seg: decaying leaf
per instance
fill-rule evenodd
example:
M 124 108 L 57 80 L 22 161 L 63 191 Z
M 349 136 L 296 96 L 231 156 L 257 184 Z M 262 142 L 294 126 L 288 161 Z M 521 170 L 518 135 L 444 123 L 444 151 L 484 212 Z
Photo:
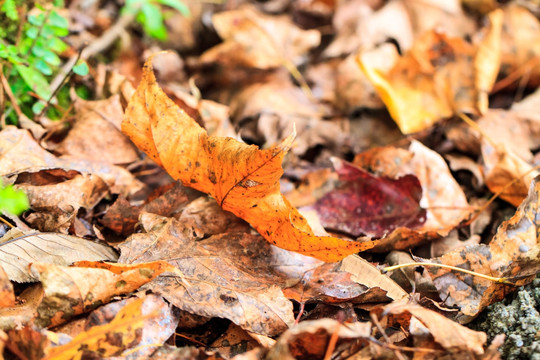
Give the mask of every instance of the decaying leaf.
M 421 335 L 422 330 L 430 334 L 436 343 L 446 350 L 451 353 L 459 354 L 464 357 L 469 356 L 480 355 L 484 354 L 484 346 L 487 340 L 486 333 L 471 330 L 451 320 L 436 312 L 420 306 L 402 301 L 396 302 L 372 311 L 381 315 L 390 317 L 389 322 L 389 326 L 401 326 L 410 331 L 412 335 Z M 418 320 L 421 324 L 421 329 L 418 325 L 413 323 Z
M 152 215 L 148 215 L 142 218 L 148 234 L 135 234 L 125 243 L 120 246 L 122 254 L 119 261 L 130 263 L 147 262 L 156 259 L 165 260 L 179 269 L 182 275 L 161 276 L 150 283 L 148 287 L 181 309 L 203 316 L 228 318 L 243 328 L 252 332 L 269 335 L 280 333 L 294 322 L 292 311 L 292 303 L 284 297 L 279 286 L 280 279 L 277 272 L 282 265 L 285 271 L 301 270 L 300 276 L 304 271 L 313 267 L 299 261 L 295 265 L 292 261 L 275 264 L 272 256 L 273 248 L 258 236 L 241 233 L 215 235 L 203 240 L 195 241 L 193 222 L 162 218 Z
M 44 359 L 66 360 L 85 357 L 92 354 L 102 357 L 119 356 L 124 351 L 139 343 L 144 325 L 144 321 L 157 316 L 157 312 L 143 315 L 142 311 L 143 299 L 138 299 L 130 303 L 120 310 L 113 320 L 108 324 L 95 326 L 75 337 L 72 341 L 64 345 L 53 348 L 47 353 Z
M 42 327 L 51 327 L 61 324 L 73 317 L 93 309 L 102 304 L 109 302 L 113 296 L 127 294 L 134 291 L 165 271 L 176 272 L 175 268 L 163 261 L 158 261 L 146 264 L 128 265 L 119 265 L 82 261 L 75 267 L 68 267 L 39 263 L 33 263 L 30 267 L 33 276 L 41 282 L 44 292 L 44 297 L 37 309 L 39 315 L 35 323 Z
M 181 180 L 183 184 L 212 195 L 223 209 L 231 212 L 249 223 L 270 242 L 285 249 L 295 251 L 327 261 L 337 261 L 350 254 L 369 249 L 376 244 L 372 242 L 360 243 L 327 236 L 321 237 L 313 235 L 307 221 L 288 202 L 279 192 L 279 179 L 282 173 L 281 161 L 292 144 L 294 133 L 281 144 L 266 150 L 261 150 L 254 146 L 250 146 L 230 138 L 221 138 L 210 136 L 192 119 L 169 99 L 158 86 L 153 72 L 150 58 L 145 65 L 143 79 L 127 109 L 123 124 L 123 130 L 134 142 L 140 148 L 175 178 Z
M 15 297 L 12 284 L 6 273 L 0 265 L 0 308 L 12 307 L 15 303 Z
M 91 260 L 95 261 L 106 260 L 113 261 L 117 259 L 116 253 L 108 246 L 84 239 L 73 236 L 55 233 L 42 233 L 34 232 L 26 233 L 16 229 L 12 229 L 0 239 L 0 264 L 4 269 L 11 280 L 19 282 L 32 282 L 37 280 L 29 271 L 29 264 L 37 262 L 66 266 L 74 262 L 82 260 Z
M 528 196 L 519 207 L 513 217 L 499 226 L 497 233 L 489 245 L 481 244 L 453 251 L 444 255 L 435 261 L 439 263 L 465 268 L 472 271 L 490 276 L 507 278 L 518 285 L 523 285 L 532 281 L 539 269 L 538 260 L 539 247 L 537 234 L 538 230 L 538 223 L 540 184 L 540 178 L 536 177 L 530 187 Z M 465 323 L 473 319 L 483 309 L 490 304 L 500 300 L 508 293 L 514 290 L 514 286 L 496 282 L 482 278 L 445 269 L 433 267 L 427 267 L 442 298 L 448 306 L 458 305 L 462 315 L 458 320 Z
M 28 131 L 19 129 L 13 126 L 9 126 L 0 131 L 0 176 L 9 177 L 12 182 L 17 175 L 23 173 L 34 173 L 44 170 L 54 169 L 75 170 L 84 173 L 95 174 L 102 178 L 113 193 L 120 193 L 126 195 L 133 194 L 142 189 L 143 184 L 137 180 L 126 170 L 122 168 L 103 161 L 91 161 L 84 159 L 75 159 L 68 157 L 57 157 L 43 149 L 32 137 Z
M 495 10 L 490 15 L 491 26 L 477 47 L 460 38 L 451 37 L 433 30 L 422 35 L 413 46 L 394 66 L 389 72 L 382 74 L 378 68 L 377 63 L 371 60 L 368 53 L 358 55 L 357 60 L 362 70 L 374 85 L 393 118 L 404 134 L 414 133 L 429 127 L 440 120 L 460 112 L 484 113 L 487 109 L 488 102 L 487 98 L 498 72 L 500 52 L 500 40 L 503 15 L 501 10 Z
M 334 167 L 339 176 L 340 184 L 336 189 L 329 192 L 316 202 L 314 206 L 318 213 L 322 224 L 325 228 L 341 231 L 357 237 L 363 234 L 372 237 L 381 237 L 399 227 L 406 227 L 414 229 L 422 226 L 426 219 L 426 211 L 420 207 L 419 203 L 422 196 L 422 188 L 418 179 L 413 175 L 405 175 L 396 179 L 375 176 L 350 163 L 337 159 L 333 159 Z

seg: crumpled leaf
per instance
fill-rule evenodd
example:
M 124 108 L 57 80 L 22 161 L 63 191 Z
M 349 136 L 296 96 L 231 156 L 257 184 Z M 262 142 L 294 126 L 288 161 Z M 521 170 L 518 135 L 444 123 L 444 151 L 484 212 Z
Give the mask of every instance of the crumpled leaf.
M 122 253 L 119 262 L 132 263 L 165 260 L 179 269 L 176 276 L 160 276 L 146 286 L 153 291 L 160 294 L 179 308 L 202 316 L 227 318 L 245 329 L 259 334 L 272 335 L 278 334 L 293 324 L 292 303 L 284 297 L 278 285 L 285 280 L 277 276 L 281 267 L 289 274 L 294 271 L 298 277 L 289 280 L 298 280 L 306 270 L 312 269 L 309 258 L 303 257 L 295 262 L 289 257 L 282 262 L 273 259 L 273 251 L 287 253 L 266 243 L 258 236 L 242 233 L 234 233 L 215 235 L 203 240 L 194 235 L 197 230 L 193 223 L 187 220 L 180 222 L 174 219 L 161 218 L 155 215 L 147 214 L 142 216 L 142 222 L 148 234 L 135 234 L 126 242 L 120 245 Z
M 157 317 L 158 313 L 157 311 L 146 314 L 141 313 L 144 299 L 138 299 L 124 306 L 109 324 L 93 326 L 88 330 L 80 334 L 67 344 L 53 348 L 49 351 L 43 359 L 67 360 L 79 358 L 93 354 L 103 357 L 117 356 L 134 345 L 139 343 L 145 320 Z
M 429 332 L 432 335 L 435 342 L 451 353 L 459 353 L 464 359 L 466 355 L 471 356 L 484 354 L 484 346 L 488 338 L 485 333 L 469 329 L 433 311 L 418 305 L 403 301 L 389 304 L 381 308 L 376 309 L 372 312 L 389 317 L 388 326 L 393 326 L 402 327 L 409 330 L 413 334 L 420 335 L 422 330 Z M 415 320 L 420 322 L 423 327 L 418 331 L 414 330 L 420 326 L 414 324 Z
M 0 308 L 4 308 L 9 307 L 15 305 L 15 297 L 12 284 L 6 273 L 0 265 Z
M 314 206 L 318 213 L 322 224 L 326 228 L 341 231 L 357 237 L 363 234 L 372 237 L 381 237 L 399 227 L 407 227 L 413 229 L 420 227 L 426 221 L 426 210 L 422 209 L 419 203 L 422 196 L 422 188 L 418 179 L 413 175 L 405 175 L 396 179 L 375 176 L 350 163 L 337 159 L 333 159 L 334 167 L 339 175 L 340 185 L 319 199 Z
M 28 267 L 30 263 L 39 262 L 66 266 L 76 261 L 83 260 L 92 260 L 96 261 L 105 260 L 109 260 L 113 261 L 117 259 L 117 255 L 109 246 L 97 243 L 89 240 L 67 235 L 55 233 L 43 233 L 33 232 L 27 233 L 14 228 L 4 235 L 0 240 L 0 264 L 4 269 L 12 281 L 23 282 L 33 282 L 37 280 L 30 272 Z
M 40 327 L 51 327 L 61 324 L 73 317 L 93 309 L 105 303 L 109 302 L 112 297 L 132 292 L 165 271 L 176 272 L 175 268 L 163 261 L 133 265 L 111 264 L 87 261 L 81 261 L 74 267 L 66 267 L 49 264 L 33 263 L 30 268 L 34 277 L 42 283 L 44 291 L 44 297 L 37 309 L 38 317 L 35 322 Z
M 32 212 L 25 216 L 26 221 L 34 228 L 44 232 L 53 231 L 67 234 L 74 222 L 80 209 L 84 208 L 89 213 L 109 192 L 109 188 L 100 176 L 92 174 L 78 174 L 73 171 L 67 173 L 59 169 L 46 172 L 53 179 L 57 174 L 57 181 L 51 181 L 44 184 L 34 184 L 34 178 L 38 178 L 40 173 L 24 175 L 24 182 L 14 186 L 27 194 Z M 17 180 L 22 181 L 22 176 Z
M 356 59 L 360 67 L 376 88 L 391 115 L 404 134 L 418 132 L 431 126 L 438 121 L 459 112 L 469 112 L 481 114 L 487 111 L 488 101 L 488 94 L 495 81 L 499 69 L 500 53 L 500 39 L 503 15 L 501 10 L 495 10 L 490 15 L 491 26 L 478 46 L 474 46 L 459 38 L 454 38 L 433 30 L 422 35 L 413 46 L 394 66 L 388 73 L 381 73 L 376 62 L 370 59 L 369 53 L 360 53 Z
M 320 319 L 318 320 L 304 321 L 283 333 L 279 338 L 275 346 L 270 349 L 265 359 L 272 360 L 316 359 L 320 359 L 324 358 L 330 339 L 337 331 L 338 341 L 338 345 L 344 345 L 343 351 L 346 353 L 339 352 L 344 359 L 350 356 L 367 344 L 367 339 L 371 334 L 371 323 L 367 322 L 357 322 L 342 324 L 335 320 L 331 319 Z
M 270 242 L 285 249 L 295 251 L 327 261 L 338 261 L 347 255 L 374 247 L 374 242 L 359 243 L 328 236 L 320 237 L 314 236 L 306 220 L 288 202 L 279 191 L 279 179 L 282 174 L 281 161 L 292 144 L 294 133 L 281 144 L 266 150 L 260 150 L 255 146 L 250 146 L 230 138 L 221 138 L 210 136 L 192 119 L 169 99 L 158 86 L 153 72 L 150 58 L 145 65 L 143 79 L 127 108 L 123 124 L 123 130 L 139 148 L 146 152 L 152 159 L 165 168 L 170 175 L 179 180 L 185 185 L 210 194 L 223 209 L 231 212 L 249 223 Z
M 531 184 L 528 196 L 519 207 L 512 218 L 502 223 L 499 227 L 497 233 L 489 245 L 481 244 L 449 252 L 433 262 L 460 267 L 479 273 L 495 277 L 503 277 L 508 278 L 517 285 L 524 285 L 531 282 L 540 268 L 538 260 L 539 245 L 537 236 L 539 227 L 538 223 L 540 204 L 539 198 L 540 192 L 540 177 L 536 177 Z M 486 279 L 441 268 L 427 267 L 441 298 L 447 306 L 459 305 L 461 316 L 457 319 L 463 323 L 469 322 L 487 306 L 502 299 L 508 293 L 515 290 L 514 286 L 494 282 Z
M 321 33 L 316 30 L 303 30 L 298 27 L 286 16 L 272 16 L 261 13 L 253 7 L 246 6 L 241 8 L 215 14 L 212 18 L 213 25 L 218 33 L 225 41 L 206 51 L 201 57 L 201 62 L 219 62 L 234 66 L 241 66 L 265 69 L 279 67 L 288 63 L 295 64 L 300 64 L 308 50 L 319 45 Z
M 32 137 L 28 131 L 19 129 L 13 126 L 6 126 L 0 133 L 0 176 L 10 177 L 13 182 L 13 178 L 22 173 L 34 173 L 44 170 L 54 169 L 73 170 L 83 173 L 88 173 L 97 175 L 105 181 L 112 193 L 120 193 L 126 196 L 138 192 L 144 186 L 133 175 L 123 168 L 116 166 L 104 161 L 92 161 L 81 159 L 75 159 L 68 157 L 57 157 L 43 149 Z

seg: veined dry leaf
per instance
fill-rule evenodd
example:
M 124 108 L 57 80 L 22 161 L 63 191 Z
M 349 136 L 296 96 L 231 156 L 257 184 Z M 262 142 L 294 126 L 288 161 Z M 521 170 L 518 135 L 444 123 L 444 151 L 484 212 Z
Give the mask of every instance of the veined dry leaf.
M 499 226 L 497 233 L 489 245 L 480 244 L 453 251 L 438 258 L 435 262 L 464 268 L 479 273 L 495 277 L 507 277 L 518 285 L 524 285 L 532 281 L 540 268 L 538 257 L 540 247 L 538 241 L 540 199 L 540 177 L 536 177 L 530 187 L 528 196 L 519 207 L 513 217 Z M 507 293 L 514 291 L 515 287 L 474 276 L 441 268 L 427 267 L 439 292 L 440 298 L 445 300 L 447 306 L 459 305 L 462 316 L 458 320 L 463 323 L 469 322 L 487 306 L 505 297 Z
M 68 267 L 39 263 L 33 263 L 30 268 L 34 277 L 42 283 L 45 295 L 37 310 L 39 316 L 35 323 L 42 327 L 52 327 L 63 323 L 72 317 L 90 310 L 110 301 L 113 296 L 127 294 L 132 292 L 164 272 L 177 272 L 174 267 L 163 261 L 133 265 L 111 264 L 87 261 L 81 261 L 74 267 Z
M 395 65 L 389 72 L 383 73 L 378 69 L 377 63 L 370 59 L 369 53 L 358 55 L 357 60 L 362 70 L 374 85 L 393 118 L 404 134 L 418 132 L 431 126 L 438 121 L 459 112 L 470 112 L 482 114 L 487 110 L 487 97 L 498 71 L 497 55 L 500 51 L 500 38 L 502 23 L 502 10 L 496 10 L 489 15 L 491 26 L 480 44 L 476 47 L 459 38 L 453 38 L 434 31 L 428 32 L 421 36 L 411 49 Z
M 142 81 L 128 106 L 123 124 L 123 131 L 145 152 L 175 178 L 181 180 L 183 184 L 212 195 L 223 209 L 231 212 L 249 223 L 270 242 L 285 249 L 295 251 L 327 261 L 337 261 L 350 254 L 369 249 L 374 246 L 374 242 L 359 243 L 328 236 L 320 237 L 313 234 L 306 220 L 299 213 L 280 193 L 279 180 L 283 172 L 280 163 L 293 142 L 294 133 L 278 146 L 265 150 L 239 142 L 231 138 L 221 138 L 210 136 L 192 119 L 169 99 L 158 86 L 153 72 L 150 58 L 145 65 Z
M 159 277 L 146 286 L 154 292 L 160 294 L 180 309 L 206 317 L 218 317 L 227 318 L 243 328 L 252 332 L 272 336 L 280 333 L 293 324 L 292 303 L 283 296 L 280 285 L 284 286 L 287 280 L 297 282 L 304 272 L 319 264 L 316 260 L 273 247 L 260 237 L 242 232 L 215 235 L 203 240 L 193 235 L 195 231 L 193 222 L 164 218 L 152 214 L 142 215 L 142 224 L 149 233 L 143 234 L 135 234 L 126 242 L 120 245 L 122 254 L 119 261 L 130 263 L 146 262 L 158 259 L 167 261 L 180 270 L 173 276 L 164 275 Z M 285 253 L 301 256 L 296 261 Z M 279 276 L 280 270 L 291 275 L 287 276 Z M 279 259 L 278 254 L 284 256 L 283 260 Z
M 50 349 L 50 350 L 43 359 L 66 360 L 79 359 L 92 354 L 99 356 L 100 358 L 120 355 L 127 349 L 132 347 L 140 342 L 140 338 L 144 325 L 144 321 L 158 316 L 157 312 L 144 315 L 142 314 L 143 299 L 138 299 L 130 303 L 120 310 L 113 320 L 109 324 L 94 326 L 88 330 L 80 334 L 67 344 Z
M 66 266 L 76 261 L 83 260 L 92 260 L 96 261 L 105 260 L 109 260 L 113 261 L 117 259 L 116 253 L 108 246 L 78 237 L 55 233 L 37 233 L 39 232 L 26 233 L 14 228 L 4 235 L 0 240 L 0 264 L 4 269 L 11 280 L 19 282 L 32 282 L 37 280 L 30 272 L 28 264 L 39 262 Z

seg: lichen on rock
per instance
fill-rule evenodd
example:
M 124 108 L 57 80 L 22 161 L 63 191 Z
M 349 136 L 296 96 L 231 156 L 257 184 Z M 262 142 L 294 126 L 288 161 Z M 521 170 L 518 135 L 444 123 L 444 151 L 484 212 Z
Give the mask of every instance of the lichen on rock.
M 530 284 L 521 288 L 514 294 L 509 296 L 502 301 L 491 305 L 471 324 L 472 328 L 486 332 L 490 341 L 498 334 L 505 334 L 506 338 L 504 344 L 500 349 L 502 355 L 502 359 L 513 360 L 523 359 L 540 360 L 540 278 L 537 278 Z

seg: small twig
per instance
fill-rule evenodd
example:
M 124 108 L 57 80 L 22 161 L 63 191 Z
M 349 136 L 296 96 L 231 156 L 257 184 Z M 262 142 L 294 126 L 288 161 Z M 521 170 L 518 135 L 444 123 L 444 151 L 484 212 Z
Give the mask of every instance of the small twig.
M 20 108 L 12 91 L 7 80 L 2 71 L 0 71 L 0 80 L 4 89 L 4 90 L 11 102 L 11 105 L 15 111 L 18 117 L 20 117 L 24 115 Z
M 62 88 L 65 83 L 71 76 L 73 72 L 73 69 L 75 65 L 80 58 L 84 48 L 78 52 L 78 53 L 73 65 L 66 74 L 65 76 L 60 83 L 54 90 L 41 111 L 35 118 L 40 119 L 44 114 L 49 107 L 52 101 L 55 97 L 59 90 Z
M 300 305 L 299 311 L 294 323 L 296 325 L 298 325 L 300 321 L 301 317 L 303 314 L 305 310 L 305 302 L 301 302 Z
M 531 71 L 537 66 L 540 65 L 540 57 L 534 57 L 521 66 L 520 66 L 514 71 L 501 80 L 494 84 L 490 93 L 492 94 L 497 92 L 513 83 L 518 79 L 524 74 Z
M 71 70 L 78 60 L 79 58 L 85 60 L 103 51 L 113 44 L 114 41 L 120 36 L 127 26 L 133 22 L 136 14 L 128 13 L 121 16 L 113 26 L 112 26 L 98 38 L 92 42 L 86 47 L 83 50 L 79 55 L 68 60 L 60 70 L 50 84 L 50 89 L 55 89 L 61 84 L 67 73 Z
M 373 322 L 387 343 L 390 344 L 391 342 L 390 338 L 388 336 L 385 332 L 380 323 L 378 319 L 374 313 L 370 313 L 370 317 Z M 393 351 L 397 359 L 401 360 L 405 360 L 403 356 L 398 349 L 393 349 Z
M 179 336 L 180 337 L 188 340 L 194 343 L 202 346 L 206 348 L 209 348 L 209 346 L 201 342 L 186 335 L 185 335 L 175 332 L 175 336 Z
M 498 283 L 502 283 L 511 285 L 515 285 L 511 282 L 507 280 L 509 279 L 505 277 L 494 277 L 457 267 L 449 265 L 444 264 L 430 263 L 412 262 L 414 263 L 409 263 L 396 265 L 383 268 L 382 271 L 384 273 L 407 267 L 425 266 L 438 267 L 460 272 L 468 274 L 474 276 L 482 278 Z
M 335 329 L 331 336 L 327 346 L 326 351 L 324 356 L 324 360 L 330 360 L 335 349 L 337 342 L 339 338 L 339 330 L 342 325 L 342 321 L 339 321 L 337 324 Z
M 11 228 L 13 228 L 15 227 L 1 216 L 0 217 L 0 222 L 4 223 L 5 224 Z
M 406 352 L 420 352 L 435 353 L 439 353 L 444 352 L 444 350 L 425 348 L 419 348 L 421 347 L 416 348 L 403 346 L 399 346 L 392 344 L 382 342 L 370 336 L 366 339 L 380 346 L 388 348 L 392 350 L 398 350 Z

